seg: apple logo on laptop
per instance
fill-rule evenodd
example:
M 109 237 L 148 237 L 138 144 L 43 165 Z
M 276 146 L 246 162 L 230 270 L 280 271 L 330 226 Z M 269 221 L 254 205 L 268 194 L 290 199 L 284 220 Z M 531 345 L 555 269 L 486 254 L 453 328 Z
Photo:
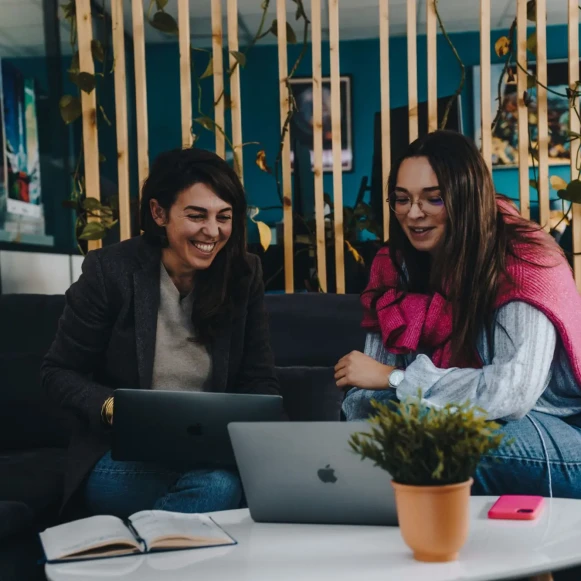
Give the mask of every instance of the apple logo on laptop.
M 188 435 L 193 436 L 201 436 L 203 433 L 203 429 L 202 424 L 198 423 L 197 424 L 193 424 L 189 426 L 188 425 L 187 431 Z
M 318 470 L 317 474 L 320 480 L 324 483 L 334 483 L 337 481 L 337 477 L 335 475 L 335 471 L 328 463 L 325 468 L 322 468 Z

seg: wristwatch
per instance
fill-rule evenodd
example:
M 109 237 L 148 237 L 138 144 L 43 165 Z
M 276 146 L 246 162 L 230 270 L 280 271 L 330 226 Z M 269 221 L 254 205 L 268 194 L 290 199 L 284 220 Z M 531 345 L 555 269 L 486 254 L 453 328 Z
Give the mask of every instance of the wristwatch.
M 397 388 L 403 380 L 405 376 L 403 369 L 395 369 L 388 375 L 388 381 L 389 387 L 393 388 Z

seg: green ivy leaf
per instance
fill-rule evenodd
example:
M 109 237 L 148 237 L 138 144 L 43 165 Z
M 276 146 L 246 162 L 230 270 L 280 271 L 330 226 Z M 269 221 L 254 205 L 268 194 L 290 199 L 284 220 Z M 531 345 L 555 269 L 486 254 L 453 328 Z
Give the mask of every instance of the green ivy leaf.
M 528 36 L 526 44 L 527 48 L 527 50 L 533 54 L 536 54 L 537 48 L 537 36 L 536 31 L 534 31 Z
M 534 189 L 538 190 L 538 185 L 537 181 L 533 179 L 529 179 L 529 186 Z
M 168 4 L 168 0 L 156 0 L 156 3 L 158 10 L 162 11 L 166 6 Z
M 76 73 L 80 72 L 79 52 L 77 50 L 73 56 L 71 60 L 70 68 L 67 70 L 70 72 L 76 72 Z
M 104 49 L 102 44 L 99 40 L 93 39 L 91 42 L 91 50 L 93 59 L 103 63 L 105 59 Z
M 211 56 L 205 71 L 204 72 L 199 79 L 203 79 L 209 77 L 213 75 L 213 59 Z
M 150 23 L 153 27 L 160 31 L 165 33 L 174 35 L 178 35 L 178 26 L 176 20 L 169 14 L 165 12 L 157 11 L 154 15 Z
M 87 72 L 81 72 L 75 76 L 75 80 L 73 82 L 83 91 L 89 94 L 95 89 L 96 84 L 96 80 L 95 75 L 91 74 Z
M 86 224 L 83 230 L 79 236 L 79 239 L 86 240 L 99 240 L 103 238 L 106 233 L 106 229 L 101 223 L 97 222 L 91 222 Z
M 240 67 L 244 68 L 246 65 L 246 55 L 238 51 L 230 51 L 230 53 L 235 59 L 239 65 Z
M 198 124 L 210 131 L 214 132 L 214 121 L 210 118 L 206 116 L 202 116 L 194 119 L 193 122 Z
M 99 200 L 95 198 L 89 197 L 84 200 L 83 199 L 82 206 L 83 208 L 88 211 L 93 212 L 100 210 L 102 206 Z
M 569 182 L 566 189 L 558 191 L 557 193 L 559 197 L 564 200 L 579 204 L 581 204 L 581 180 L 577 179 Z
M 290 24 L 286 21 L 286 26 L 287 42 L 294 45 L 297 41 L 296 35 Z M 278 37 L 278 24 L 277 19 L 274 19 L 272 23 L 270 31 L 276 36 Z
M 536 22 L 536 0 L 529 0 L 527 3 L 527 20 L 534 22 Z
M 68 94 L 60 98 L 59 105 L 60 112 L 64 122 L 68 125 L 73 122 L 82 115 L 82 110 L 81 103 L 78 97 L 74 97 Z

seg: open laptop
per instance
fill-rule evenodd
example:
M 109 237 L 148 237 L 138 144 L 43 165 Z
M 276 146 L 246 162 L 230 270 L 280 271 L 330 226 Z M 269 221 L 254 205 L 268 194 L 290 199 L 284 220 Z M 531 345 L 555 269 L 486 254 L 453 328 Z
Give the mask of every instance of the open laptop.
M 258 522 L 374 525 L 397 525 L 395 498 L 388 473 L 353 452 L 348 443 L 351 433 L 369 431 L 369 423 L 364 422 L 329 422 L 231 423 L 228 427 L 251 517 Z
M 227 428 L 230 422 L 278 421 L 283 414 L 282 400 L 280 396 L 135 389 L 117 389 L 115 395 L 112 449 L 112 459 L 117 460 L 144 461 L 166 465 L 178 469 L 186 469 L 202 465 L 227 467 L 236 465 Z

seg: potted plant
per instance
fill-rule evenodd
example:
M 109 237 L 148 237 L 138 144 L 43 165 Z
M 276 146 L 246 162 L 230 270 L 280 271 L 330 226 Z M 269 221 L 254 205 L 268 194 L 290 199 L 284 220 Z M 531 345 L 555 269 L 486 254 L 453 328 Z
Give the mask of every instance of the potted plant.
M 363 457 L 370 459 L 391 475 L 395 494 L 399 525 L 403 539 L 412 550 L 416 560 L 429 562 L 443 562 L 456 560 L 460 549 L 466 541 L 469 525 L 469 500 L 472 477 L 482 456 L 499 447 L 503 439 L 499 424 L 487 420 L 485 411 L 467 403 L 459 405 L 450 404 L 440 408 L 430 407 L 419 397 L 397 403 L 392 401 L 387 405 L 372 400 L 376 413 L 369 421 L 372 432 L 352 434 L 349 443 L 352 449 Z

